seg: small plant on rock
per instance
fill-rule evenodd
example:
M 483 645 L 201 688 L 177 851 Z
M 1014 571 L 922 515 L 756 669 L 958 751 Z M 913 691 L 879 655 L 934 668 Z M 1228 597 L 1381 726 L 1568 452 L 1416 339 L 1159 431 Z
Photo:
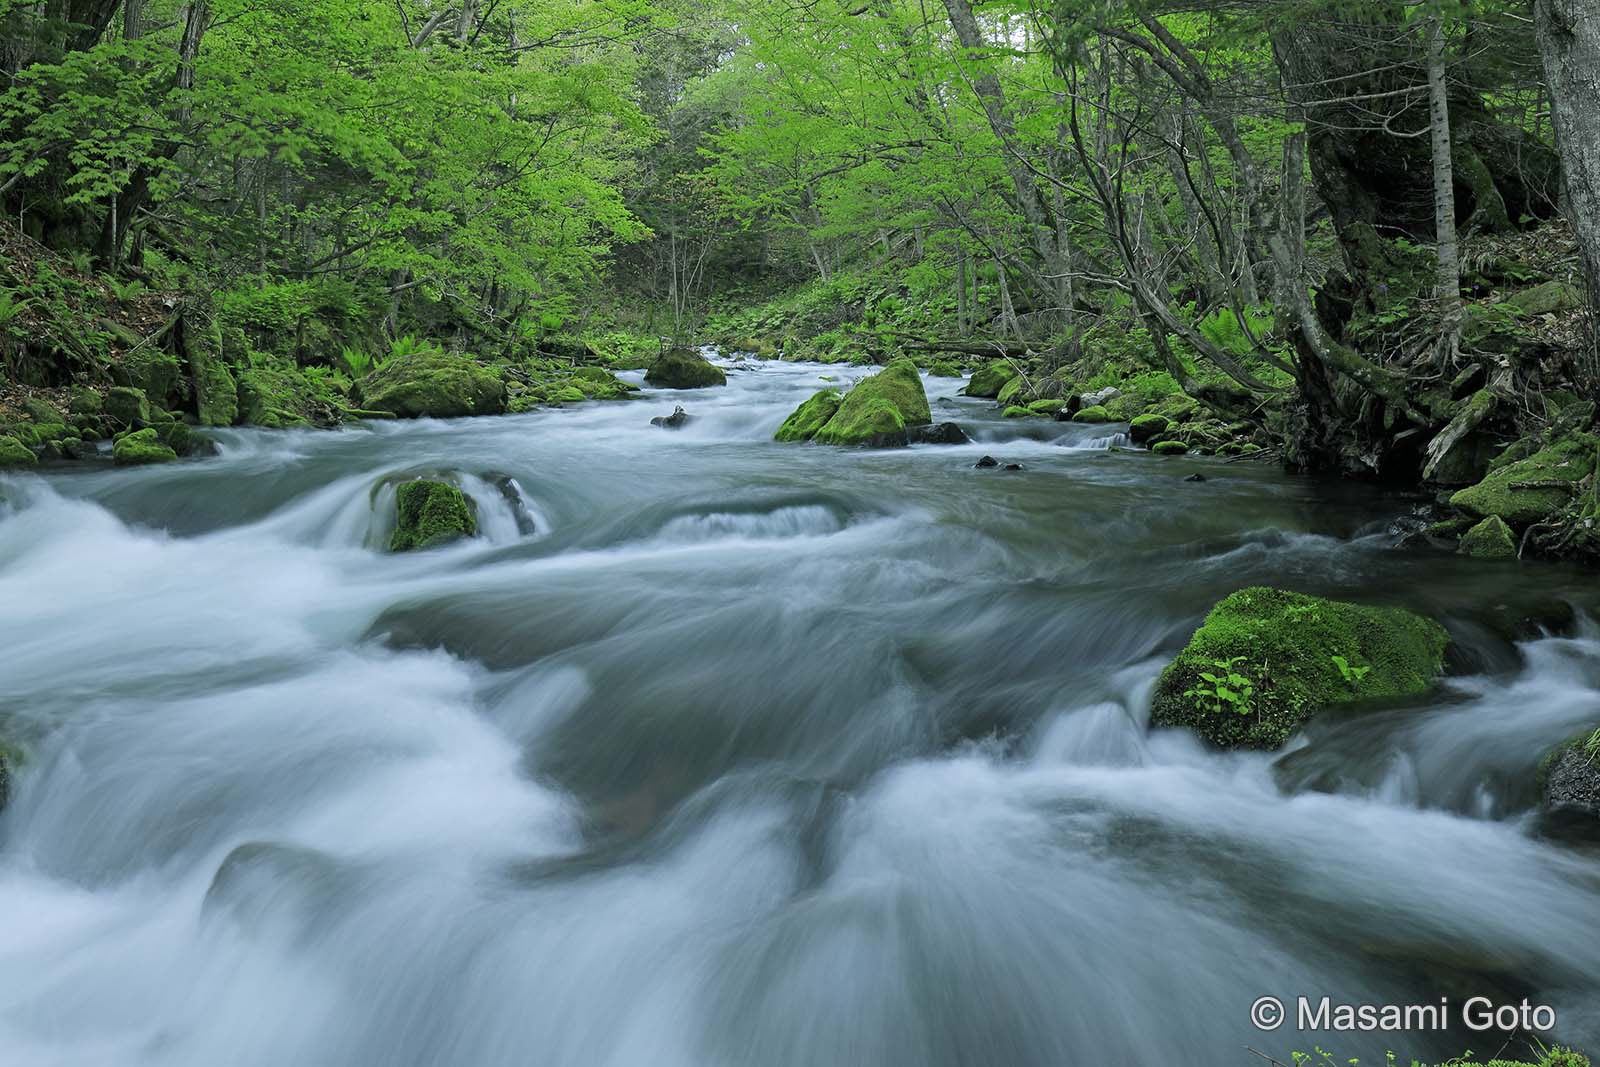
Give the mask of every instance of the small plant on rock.
M 1212 670 L 1199 672 L 1200 682 L 1184 692 L 1184 696 L 1194 700 L 1201 710 L 1214 714 L 1232 712 L 1247 716 L 1253 711 L 1251 700 L 1255 686 L 1250 678 L 1239 671 L 1238 666 L 1246 657 L 1238 656 L 1229 659 L 1212 661 Z
M 1371 670 L 1371 666 L 1352 666 L 1346 657 L 1339 655 L 1332 655 L 1331 660 L 1340 673 L 1345 682 L 1353 688 L 1358 687 L 1363 679 Z

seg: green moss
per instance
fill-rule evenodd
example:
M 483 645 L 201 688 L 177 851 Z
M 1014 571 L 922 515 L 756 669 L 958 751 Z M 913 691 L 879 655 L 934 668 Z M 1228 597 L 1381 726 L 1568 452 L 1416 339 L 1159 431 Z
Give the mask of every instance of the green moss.
M 505 408 L 505 387 L 498 376 L 468 356 L 435 349 L 427 349 L 392 359 L 360 381 L 360 400 L 363 407 L 390 412 L 400 417 L 451 417 L 498 414 Z
M 457 487 L 443 482 L 428 480 L 417 480 L 401 484 L 397 490 L 398 524 L 389 544 L 390 550 L 396 552 L 430 548 L 477 534 L 477 525 L 474 507 L 470 499 Z
M 1082 423 L 1103 423 L 1115 421 L 1113 417 L 1104 406 L 1094 405 L 1081 409 L 1073 414 L 1072 421 Z
M 1104 406 L 1113 421 L 1128 422 L 1139 415 L 1145 410 L 1147 403 L 1143 397 L 1137 394 L 1129 392 L 1124 393 L 1107 401 Z
M 1002 415 L 1003 418 L 1018 418 L 1033 417 L 1036 413 L 1031 410 L 1027 407 L 1016 405 L 1011 405 L 1004 408 Z
M 801 404 L 783 423 L 774 436 L 774 441 L 789 442 L 810 440 L 834 417 L 844 397 L 837 389 L 825 388 Z
M 237 383 L 223 358 L 220 329 L 214 328 L 190 348 L 190 371 L 199 422 L 206 426 L 231 426 L 239 414 Z
M 118 427 L 141 427 L 149 421 L 150 413 L 148 398 L 142 389 L 131 387 L 120 386 L 112 388 L 107 392 L 104 405 L 106 414 Z
M 1524 526 L 1538 521 L 1566 507 L 1576 493 L 1576 483 L 1594 469 L 1596 442 L 1589 434 L 1573 433 L 1522 459 L 1494 467 L 1482 481 L 1457 492 L 1449 498 L 1451 504 L 1476 518 L 1498 517 L 1512 526 Z
M 931 414 L 916 366 L 909 358 L 901 357 L 892 361 L 876 374 L 861 380 L 843 399 L 834 415 L 812 438 L 819 443 L 839 445 L 863 444 L 876 435 L 897 432 L 909 426 L 931 423 Z
M 1016 401 L 1024 402 L 1029 398 L 1026 383 L 1020 374 L 1015 374 L 1002 384 L 995 395 L 997 402 L 1002 405 L 1009 405 Z M 981 395 L 972 392 L 970 383 L 968 387 L 968 395 Z
M 929 375 L 933 377 L 958 378 L 962 376 L 962 370 L 958 363 L 947 360 L 942 360 L 933 363 L 928 369 Z
M 1517 546 L 1511 529 L 1497 516 L 1490 515 L 1462 535 L 1458 548 L 1459 553 L 1473 558 L 1488 559 L 1511 559 L 1517 557 Z
M 152 426 L 122 435 L 113 445 L 113 458 L 118 465 L 134 465 L 169 462 L 177 459 L 177 453 L 160 439 L 157 429 Z
M 649 367 L 645 380 L 650 384 L 661 388 L 684 389 L 702 388 L 726 384 L 726 376 L 723 370 L 710 363 L 697 350 L 686 348 L 674 348 L 659 356 Z
M 1157 455 L 1182 455 L 1190 451 L 1190 446 L 1185 442 L 1178 440 L 1162 440 L 1150 445 L 1150 451 Z
M 991 360 L 973 371 L 973 376 L 962 392 L 970 397 L 996 398 L 1006 383 L 1016 378 L 1016 368 L 1007 360 Z
M 1064 399 L 1055 399 L 1041 399 L 1030 402 L 1027 406 L 1028 410 L 1036 414 L 1045 415 L 1054 415 L 1067 405 Z
M 13 467 L 31 467 L 37 465 L 37 458 L 33 451 L 13 436 L 0 436 L 0 468 Z
M 39 424 L 61 424 L 66 421 L 62 413 L 49 403 L 39 398 L 33 397 L 28 397 L 23 400 L 23 407 L 30 420 Z
M 1171 421 L 1163 415 L 1151 413 L 1137 416 L 1130 421 L 1130 434 L 1133 441 L 1141 444 L 1167 431 L 1171 425 Z
M 151 399 L 163 404 L 175 394 L 181 371 L 181 364 L 176 356 L 151 344 L 141 344 L 123 355 L 114 375 L 126 385 L 140 389 Z
M 1441 669 L 1448 635 L 1436 622 L 1402 609 L 1351 604 L 1261 586 L 1232 593 L 1214 607 L 1180 654 L 1162 674 L 1152 699 L 1151 724 L 1189 727 L 1214 744 L 1226 747 L 1277 748 L 1312 714 L 1357 702 L 1411 696 L 1426 692 Z M 1205 684 L 1199 675 L 1238 657 L 1234 670 L 1251 679 L 1254 685 L 1246 715 L 1234 710 L 1208 711 L 1188 691 Z M 1333 657 L 1340 656 L 1362 677 L 1348 681 Z
M 92 388 L 81 386 L 74 386 L 69 393 L 69 413 L 74 416 L 100 416 L 105 410 L 105 398 L 103 394 Z
M 1557 280 L 1551 280 L 1514 293 L 1504 299 L 1502 305 L 1513 309 L 1520 315 L 1527 316 L 1551 313 L 1580 308 L 1584 303 L 1583 291 L 1572 284 Z
M 548 398 L 550 402 L 563 404 L 568 403 L 580 403 L 587 399 L 582 389 L 574 385 L 565 385 L 549 391 Z

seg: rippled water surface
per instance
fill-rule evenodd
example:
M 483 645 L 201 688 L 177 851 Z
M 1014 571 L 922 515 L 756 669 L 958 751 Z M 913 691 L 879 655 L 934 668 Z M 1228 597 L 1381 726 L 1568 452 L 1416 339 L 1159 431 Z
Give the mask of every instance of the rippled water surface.
M 1398 548 L 1392 525 L 1413 503 L 1366 488 L 1298 481 L 1262 464 L 1157 457 L 1117 448 L 1116 428 L 998 420 L 991 403 L 956 397 L 960 381 L 928 380 L 935 417 L 959 420 L 976 440 L 965 446 L 859 452 L 770 442 L 785 414 L 839 368 L 766 363 L 730 371 L 729 387 L 494 419 L 378 424 L 332 432 L 221 431 L 221 456 L 167 467 L 0 477 L 0 726 L 28 751 L 0 826 L 0 1061 L 10 1065 L 405 1066 L 1239 1064 L 1315 1043 L 1361 1055 L 1390 1046 L 1415 1056 L 1493 1049 L 1462 1033 L 1370 1038 L 1255 1032 L 1246 1012 L 1257 995 L 1303 993 L 1355 1002 L 1523 995 L 1557 1007 L 1564 1039 L 1600 1045 L 1600 858 L 1532 833 L 1532 772 L 1545 749 L 1600 718 L 1600 635 L 1589 626 L 1594 579 L 1554 567 L 1483 564 Z M 1451 679 L 1426 702 L 1311 728 L 1287 756 L 1209 753 L 1182 733 L 1146 731 L 1147 694 L 1161 667 L 1219 596 L 1257 582 L 1410 606 L 1439 616 L 1455 636 Z M 385 555 L 396 478 L 435 471 L 457 477 L 478 503 L 484 536 L 428 553 Z M 678 402 L 695 420 L 675 433 L 648 425 Z M 976 470 L 984 453 L 1027 469 Z M 1543 638 L 1533 620 L 1577 619 Z

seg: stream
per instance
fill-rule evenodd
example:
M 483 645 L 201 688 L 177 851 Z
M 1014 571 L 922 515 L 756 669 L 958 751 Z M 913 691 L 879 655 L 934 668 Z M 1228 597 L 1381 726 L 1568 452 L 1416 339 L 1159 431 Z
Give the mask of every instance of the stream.
M 880 451 L 774 444 L 773 430 L 828 377 L 847 383 L 861 368 L 733 362 L 726 387 L 494 418 L 364 424 L 335 431 L 214 430 L 218 456 L 159 467 L 0 476 L 0 732 L 26 750 L 0 823 L 0 1061 L 11 1067 L 735 1067 L 1248 1064 L 1318 1045 L 1344 1056 L 1490 1057 L 1505 1038 L 1463 1031 L 1391 1034 L 1259 1032 L 1248 1017 L 1257 996 L 1410 1004 L 1481 995 L 1552 1006 L 1560 1040 L 1600 1049 L 1600 854 L 1534 833 L 1535 767 L 1547 749 L 1600 718 L 1600 592 L 1593 576 L 1549 564 L 1486 563 L 1398 545 L 1415 499 L 1289 476 L 1270 463 L 1150 456 L 1109 427 L 999 418 L 994 403 L 956 396 L 961 380 L 925 379 L 936 419 L 955 419 L 974 443 Z M 1216 599 L 1254 583 L 1407 607 L 1436 616 L 1453 634 L 1449 678 L 1423 702 L 1311 725 L 1284 753 L 1220 753 L 1145 723 L 1153 681 Z M 454 475 L 477 501 L 483 536 L 427 552 L 388 555 L 396 478 Z M 677 403 L 693 417 L 681 431 L 650 426 Z M 1025 470 L 974 469 L 985 453 Z

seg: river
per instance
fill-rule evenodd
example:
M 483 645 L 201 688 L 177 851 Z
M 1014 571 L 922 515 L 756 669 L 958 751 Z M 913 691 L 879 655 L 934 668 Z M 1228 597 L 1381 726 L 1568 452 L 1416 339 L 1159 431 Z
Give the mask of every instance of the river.
M 1562 1039 L 1600 1046 L 1600 856 L 1532 833 L 1533 772 L 1544 750 L 1600 718 L 1600 643 L 1594 578 L 1550 565 L 1487 564 L 1397 546 L 1412 499 L 1291 477 L 1269 465 L 1118 450 L 1117 428 L 999 419 L 991 402 L 958 397 L 959 380 L 927 379 L 934 414 L 965 425 L 975 443 L 872 452 L 772 443 L 773 430 L 825 377 L 856 378 L 857 368 L 737 364 L 726 387 L 498 418 L 368 424 L 336 431 L 216 431 L 220 455 L 161 467 L 0 477 L 0 728 L 28 751 L 0 823 L 0 1061 L 11 1067 L 352 1067 L 1246 1064 L 1317 1044 L 1345 1055 L 1494 1053 L 1501 1040 L 1462 1032 L 1365 1036 L 1256 1031 L 1247 1012 L 1259 995 L 1386 1003 L 1485 995 L 1552 1005 Z M 1152 681 L 1215 600 L 1256 583 L 1425 610 L 1452 630 L 1451 677 L 1425 702 L 1312 728 L 1284 754 L 1224 754 L 1144 724 Z M 384 554 L 396 475 L 456 473 L 478 501 L 484 536 L 426 553 Z M 677 432 L 648 424 L 678 402 L 694 420 Z M 1532 621 L 1564 603 L 1573 617 L 1552 637 Z M 974 469 L 984 453 L 1025 470 Z

